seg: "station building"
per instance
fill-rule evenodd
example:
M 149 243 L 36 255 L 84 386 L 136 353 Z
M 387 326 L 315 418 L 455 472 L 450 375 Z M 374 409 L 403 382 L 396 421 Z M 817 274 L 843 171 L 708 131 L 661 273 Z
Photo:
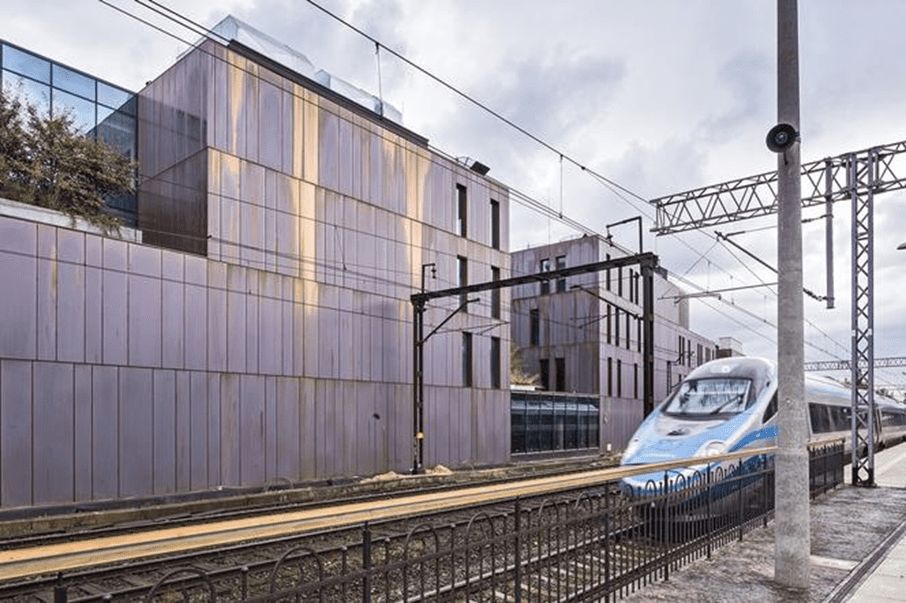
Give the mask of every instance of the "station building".
M 588 424 L 587 432 L 600 436 L 597 447 L 621 449 L 643 417 L 643 282 L 639 268 L 629 266 L 518 286 L 512 291 L 511 338 L 526 373 L 537 375 L 539 389 L 549 394 L 513 395 L 514 450 L 527 453 L 582 447 L 582 419 Z M 658 404 L 693 368 L 716 357 L 717 345 L 689 329 L 689 300 L 679 288 L 654 271 L 654 400 Z M 513 270 L 516 274 L 532 274 L 631 256 L 632 252 L 603 237 L 584 236 L 511 253 Z M 566 435 L 577 426 L 579 437 Z M 586 436 L 586 445 L 595 446 L 595 442 Z
M 304 56 L 235 19 L 229 19 L 135 95 L 11 44 L 0 47 L 4 82 L 18 80 L 30 100 L 43 99 L 49 109 L 74 108 L 85 132 L 107 138 L 104 125 L 119 119 L 117 133 L 139 162 L 137 197 L 119 205 L 138 233 L 134 241 L 31 218 L 0 216 L 0 322 L 0 506 L 9 507 L 165 495 L 412 470 L 416 440 L 424 444 L 424 465 L 500 464 L 509 461 L 509 327 L 489 301 L 470 305 L 425 342 L 425 429 L 414 434 L 412 382 L 413 350 L 412 293 L 485 281 L 510 272 L 507 189 L 475 164 L 448 157 L 401 124 L 399 113 L 382 100 L 314 67 Z M 425 316 L 427 329 L 444 321 L 460 305 L 457 298 L 430 303 Z M 500 292 L 502 307 L 509 307 L 509 292 Z

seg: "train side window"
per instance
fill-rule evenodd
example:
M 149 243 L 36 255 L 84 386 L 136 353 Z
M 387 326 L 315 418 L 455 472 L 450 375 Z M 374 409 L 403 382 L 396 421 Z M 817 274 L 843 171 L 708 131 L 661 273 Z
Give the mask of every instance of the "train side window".
M 762 423 L 766 423 L 776 414 L 777 410 L 777 393 L 775 393 L 765 411 L 763 418 Z
M 824 405 L 814 404 L 809 404 L 809 411 L 813 433 L 826 433 L 831 431 L 830 418 L 828 411 L 828 407 Z

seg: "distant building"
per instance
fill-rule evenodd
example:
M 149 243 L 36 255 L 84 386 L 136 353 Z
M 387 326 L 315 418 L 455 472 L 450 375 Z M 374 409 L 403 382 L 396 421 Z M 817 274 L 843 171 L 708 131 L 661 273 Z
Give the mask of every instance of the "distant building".
M 744 356 L 743 347 L 742 343 L 731 337 L 720 337 L 717 352 L 717 357 L 722 358 L 738 356 Z
M 542 388 L 548 391 L 588 394 L 602 399 L 602 412 L 635 417 L 626 423 L 633 428 L 642 417 L 643 378 L 642 347 L 642 279 L 638 267 L 628 267 L 520 286 L 513 290 L 511 323 L 512 341 L 522 355 L 524 371 L 538 374 Z M 694 367 L 715 357 L 715 343 L 689 330 L 689 303 L 673 285 L 655 274 L 654 281 L 655 314 L 654 337 L 654 395 L 657 404 Z M 515 275 L 536 273 L 623 257 L 632 254 L 602 238 L 585 236 L 512 253 L 512 268 Z

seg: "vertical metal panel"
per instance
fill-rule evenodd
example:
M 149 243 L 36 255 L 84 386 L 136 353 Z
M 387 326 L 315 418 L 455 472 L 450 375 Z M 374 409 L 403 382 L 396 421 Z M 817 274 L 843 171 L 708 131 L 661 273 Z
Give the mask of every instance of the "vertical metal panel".
M 338 108 L 333 104 L 322 100 L 318 118 L 318 162 L 317 183 L 324 187 L 333 191 L 338 190 L 339 182 L 339 119 L 336 113 Z
M 277 442 L 278 420 L 277 411 L 278 407 L 277 376 L 265 376 L 264 381 L 264 431 L 263 436 L 264 452 L 263 456 L 264 462 L 264 479 L 271 482 L 277 475 Z
M 331 476 L 334 468 L 334 452 L 337 441 L 335 436 L 336 410 L 332 403 L 334 399 L 332 386 L 333 382 L 317 378 L 314 382 L 315 434 L 315 447 L 314 454 L 315 474 L 321 476 Z
M 173 478 L 176 492 L 187 492 L 193 489 L 192 480 L 193 445 L 196 437 L 192 430 L 196 427 L 192 416 L 194 397 L 196 393 L 192 389 L 200 383 L 201 391 L 198 395 L 201 399 L 204 407 L 206 407 L 206 381 L 201 373 L 185 371 L 176 371 L 175 396 L 175 423 L 172 428 L 173 466 Z M 202 430 L 207 427 L 202 417 Z M 206 454 L 201 454 L 202 458 L 206 461 Z
M 0 503 L 4 506 L 20 506 L 32 504 L 32 406 L 33 402 L 32 389 L 32 373 L 33 361 L 0 360 L 0 481 Z
M 15 254 L 0 252 L 0 282 L 4 283 L 0 290 L 0 307 L 2 307 L 4 325 L 0 332 L 0 357 L 8 358 L 35 359 L 37 351 L 37 307 L 35 301 L 37 294 L 37 266 L 38 262 L 37 258 Z M 1 241 L 6 231 L 0 231 Z M 8 220 L 0 221 L 0 225 L 7 224 Z
M 246 131 L 245 136 L 246 149 L 244 153 L 240 147 L 240 154 L 252 161 L 259 162 L 259 134 L 260 124 L 256 118 L 259 113 L 259 105 L 260 101 L 259 88 L 261 81 L 258 76 L 259 68 L 255 63 L 250 61 L 245 64 L 248 72 L 243 78 L 243 106 L 241 110 L 244 114 Z
M 240 380 L 239 423 L 239 439 L 240 483 L 244 485 L 259 484 L 265 482 L 265 378 L 257 375 L 241 375 Z
M 220 371 L 227 370 L 227 336 L 228 332 L 227 315 L 227 292 L 221 288 L 208 287 L 207 292 L 207 370 L 212 371 Z
M 299 325 L 296 324 L 293 300 L 293 279 L 286 277 L 282 278 L 283 289 L 279 306 L 282 317 L 281 321 L 282 329 L 280 334 L 281 342 L 281 363 L 280 374 L 288 376 L 300 376 L 302 371 L 294 372 L 294 334 Z M 301 355 L 301 348 L 298 353 Z
M 317 421 L 318 410 L 315 392 L 315 381 L 311 379 L 300 379 L 300 461 L 301 465 L 299 477 L 303 479 L 317 476 L 317 440 L 318 436 Z
M 240 461 L 241 457 L 240 440 L 240 376 L 235 374 L 223 373 L 220 380 L 220 414 L 219 418 L 221 483 L 226 486 L 240 485 Z
M 304 167 L 307 156 L 306 150 L 305 111 L 305 106 L 308 104 L 303 97 L 303 89 L 295 84 L 286 83 L 291 92 L 285 93 L 292 96 L 292 128 L 291 132 L 292 156 L 292 170 L 286 172 L 298 178 L 305 178 Z M 308 158 L 309 162 L 313 159 Z
M 58 259 L 68 263 L 81 264 L 85 263 L 85 234 L 81 232 L 71 230 L 64 228 L 57 228 L 57 241 Z
M 276 270 L 278 254 L 277 231 L 277 174 L 274 170 L 265 170 L 265 188 L 262 203 L 264 207 L 264 235 L 263 239 L 264 259 L 263 269 L 270 272 Z
M 182 322 L 178 327 L 184 338 L 184 365 L 186 369 L 203 370 L 207 368 L 207 310 L 208 302 L 207 290 L 201 286 L 187 284 L 179 289 L 184 291 L 184 312 L 176 318 Z M 167 337 L 173 337 L 168 334 L 166 323 L 163 330 Z M 168 311 L 165 306 L 164 311 L 166 316 Z M 170 298 L 168 292 L 164 299 Z
M 40 258 L 37 264 L 37 359 L 52 360 L 56 359 L 57 311 L 58 287 L 57 275 L 58 265 L 57 260 Z
M 33 464 L 33 504 L 43 504 L 71 500 L 73 495 L 74 465 L 74 438 L 72 429 L 74 416 L 74 391 L 73 364 L 36 362 L 34 366 L 34 378 L 32 450 Z
M 184 331 L 184 326 L 186 321 L 185 294 L 186 286 L 180 281 L 163 280 L 162 285 L 162 302 L 161 306 L 162 318 L 161 326 L 162 350 L 162 366 L 170 368 L 181 368 L 185 367 L 184 349 L 187 343 Z
M 338 358 L 339 378 L 346 380 L 352 379 L 354 375 L 355 354 L 358 341 L 355 337 L 354 330 L 354 323 L 361 323 L 351 311 L 352 305 L 352 292 L 345 288 L 340 290 L 340 296 L 338 318 L 337 342 L 338 346 Z
M 154 370 L 153 375 L 153 429 L 152 433 L 153 483 L 153 493 L 158 494 L 171 493 L 175 491 L 177 483 L 176 477 L 176 437 L 178 424 L 177 415 L 176 372 L 171 370 Z
M 245 372 L 246 366 L 246 309 L 247 295 L 240 290 L 236 290 L 232 288 L 227 294 L 227 321 L 225 325 L 228 334 L 224 343 L 228 346 L 227 349 L 228 371 L 239 373 Z M 241 270 L 237 267 L 230 266 L 231 273 Z M 244 276 L 244 272 L 240 273 Z
M 209 480 L 208 468 L 209 462 L 209 449 L 212 444 L 209 416 L 209 399 L 208 392 L 209 374 L 192 370 L 189 374 L 189 397 L 187 401 L 179 398 L 178 419 L 182 419 L 178 425 L 178 450 L 182 450 L 185 461 L 187 480 L 183 475 L 182 463 L 177 473 L 180 491 L 199 490 L 215 483 Z
M 128 258 L 129 262 L 128 269 L 131 274 L 137 274 L 157 278 L 161 278 L 162 262 L 162 249 L 136 244 L 131 244 L 127 246 L 128 248 Z
M 358 174 L 353 172 L 358 165 L 353 161 L 353 127 L 350 121 L 352 117 L 351 113 L 345 109 L 340 109 L 340 114 L 337 120 L 338 124 L 338 138 L 337 143 L 338 165 L 338 191 L 344 195 L 353 195 L 353 181 L 358 179 Z
M 282 156 L 283 146 L 283 136 L 288 134 L 283 119 L 283 110 L 282 106 L 283 96 L 281 89 L 265 81 L 259 81 L 260 99 L 257 120 L 259 127 L 258 133 L 259 141 L 259 152 L 260 162 L 264 165 L 275 170 L 281 170 L 283 166 Z
M 153 369 L 135 368 L 121 368 L 120 372 L 119 389 L 120 410 L 119 419 L 119 496 L 136 496 L 150 494 L 153 481 L 153 449 L 152 445 L 153 405 L 152 393 L 153 383 Z
M 283 317 L 282 304 L 278 292 L 271 290 L 266 286 L 264 290 L 264 295 L 259 298 L 258 335 L 258 349 L 259 373 L 274 375 L 282 373 L 283 363 L 282 355 L 283 341 L 283 331 L 291 331 L 291 322 L 289 325 L 283 324 Z M 279 275 L 264 273 L 262 278 L 266 284 L 280 286 L 280 279 Z
M 92 373 L 92 442 L 91 450 L 93 486 L 92 491 L 94 499 L 115 498 L 118 494 L 118 483 L 119 449 L 118 445 L 119 403 L 118 369 L 110 366 L 94 366 Z
M 35 253 L 37 246 L 37 224 L 25 220 L 21 220 L 3 216 L 0 219 L 0 251 L 8 251 L 20 254 L 26 254 L 31 255 Z
M 275 415 L 276 419 L 275 472 L 275 477 L 284 477 L 292 479 L 300 477 L 302 473 L 301 452 L 300 442 L 304 435 L 301 430 L 300 380 L 293 377 L 279 377 L 276 381 L 276 396 Z
M 86 501 L 92 499 L 92 458 L 91 454 L 92 446 L 92 367 L 87 365 L 74 365 L 74 397 L 73 440 L 74 484 L 73 501 Z
M 321 340 L 321 322 L 320 317 L 322 313 L 316 306 L 306 303 L 303 307 L 303 326 L 301 335 L 304 335 L 303 340 L 304 359 L 303 372 L 302 374 L 309 377 L 316 377 L 321 374 L 321 357 L 319 341 Z M 325 329 L 324 334 L 329 333 Z
M 359 407 L 355 382 L 345 380 L 338 383 L 337 390 L 338 398 L 334 401 L 339 412 L 338 419 L 338 442 L 342 449 L 342 453 L 338 455 L 339 465 L 337 469 L 340 475 L 352 475 L 360 473 L 360 455 L 361 441 L 357 432 Z
M 245 371 L 251 373 L 259 373 L 259 318 L 260 308 L 259 279 L 261 272 L 250 269 L 247 273 L 246 290 L 246 343 L 245 347 L 246 355 Z
M 281 116 L 280 120 L 281 136 L 281 163 L 279 171 L 286 174 L 294 174 L 294 157 L 293 153 L 294 141 L 296 135 L 294 129 L 294 100 L 292 92 L 293 83 L 285 79 L 281 79 Z M 301 172 L 294 175 L 301 177 Z
M 135 366 L 160 367 L 161 359 L 161 282 L 159 278 L 152 278 L 130 274 L 127 278 L 129 287 L 128 300 L 129 315 L 128 320 L 129 364 Z
M 221 431 L 221 412 L 222 398 L 221 375 L 207 373 L 207 435 L 206 448 L 208 456 L 207 461 L 207 469 L 208 485 L 213 486 L 223 484 L 222 446 Z M 193 417 L 195 411 L 193 408 Z
M 103 270 L 92 266 L 85 266 L 84 271 L 84 298 L 85 302 L 84 315 L 84 334 L 85 338 L 84 353 L 84 361 L 90 363 L 101 363 L 103 358 Z
M 126 275 L 116 269 L 106 269 L 103 274 L 103 305 L 102 312 L 103 334 L 103 363 L 113 365 L 123 365 L 127 363 L 127 284 Z
M 213 110 L 207 114 L 212 124 L 213 144 L 216 148 L 224 151 L 228 150 L 230 139 L 229 134 L 230 130 L 228 118 L 229 114 L 229 106 L 228 71 L 233 70 L 225 61 L 214 58 L 211 62 L 213 73 L 212 88 Z M 220 46 L 214 46 L 214 52 L 219 54 Z

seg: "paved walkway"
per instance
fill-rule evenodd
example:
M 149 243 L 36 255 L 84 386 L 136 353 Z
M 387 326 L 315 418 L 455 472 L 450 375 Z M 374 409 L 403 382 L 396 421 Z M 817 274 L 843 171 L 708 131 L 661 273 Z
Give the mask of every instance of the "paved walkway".
M 874 556 L 866 560 L 866 575 L 855 584 L 846 597 L 836 600 L 863 603 L 884 603 L 906 601 L 906 536 L 906 520 L 876 549 Z M 906 445 L 900 445 L 890 450 L 879 453 L 875 458 L 875 480 L 879 489 L 895 488 L 900 489 L 906 488 Z
M 748 533 L 743 540 L 718 549 L 709 560 L 696 561 L 670 574 L 670 581 L 653 583 L 622 600 L 631 602 L 668 601 L 700 602 L 839 603 L 883 603 L 906 601 L 906 444 L 878 454 L 875 459 L 877 488 L 857 488 L 847 485 L 820 497 L 812 503 L 810 520 L 811 544 L 810 589 L 804 592 L 784 590 L 774 582 L 774 525 Z

